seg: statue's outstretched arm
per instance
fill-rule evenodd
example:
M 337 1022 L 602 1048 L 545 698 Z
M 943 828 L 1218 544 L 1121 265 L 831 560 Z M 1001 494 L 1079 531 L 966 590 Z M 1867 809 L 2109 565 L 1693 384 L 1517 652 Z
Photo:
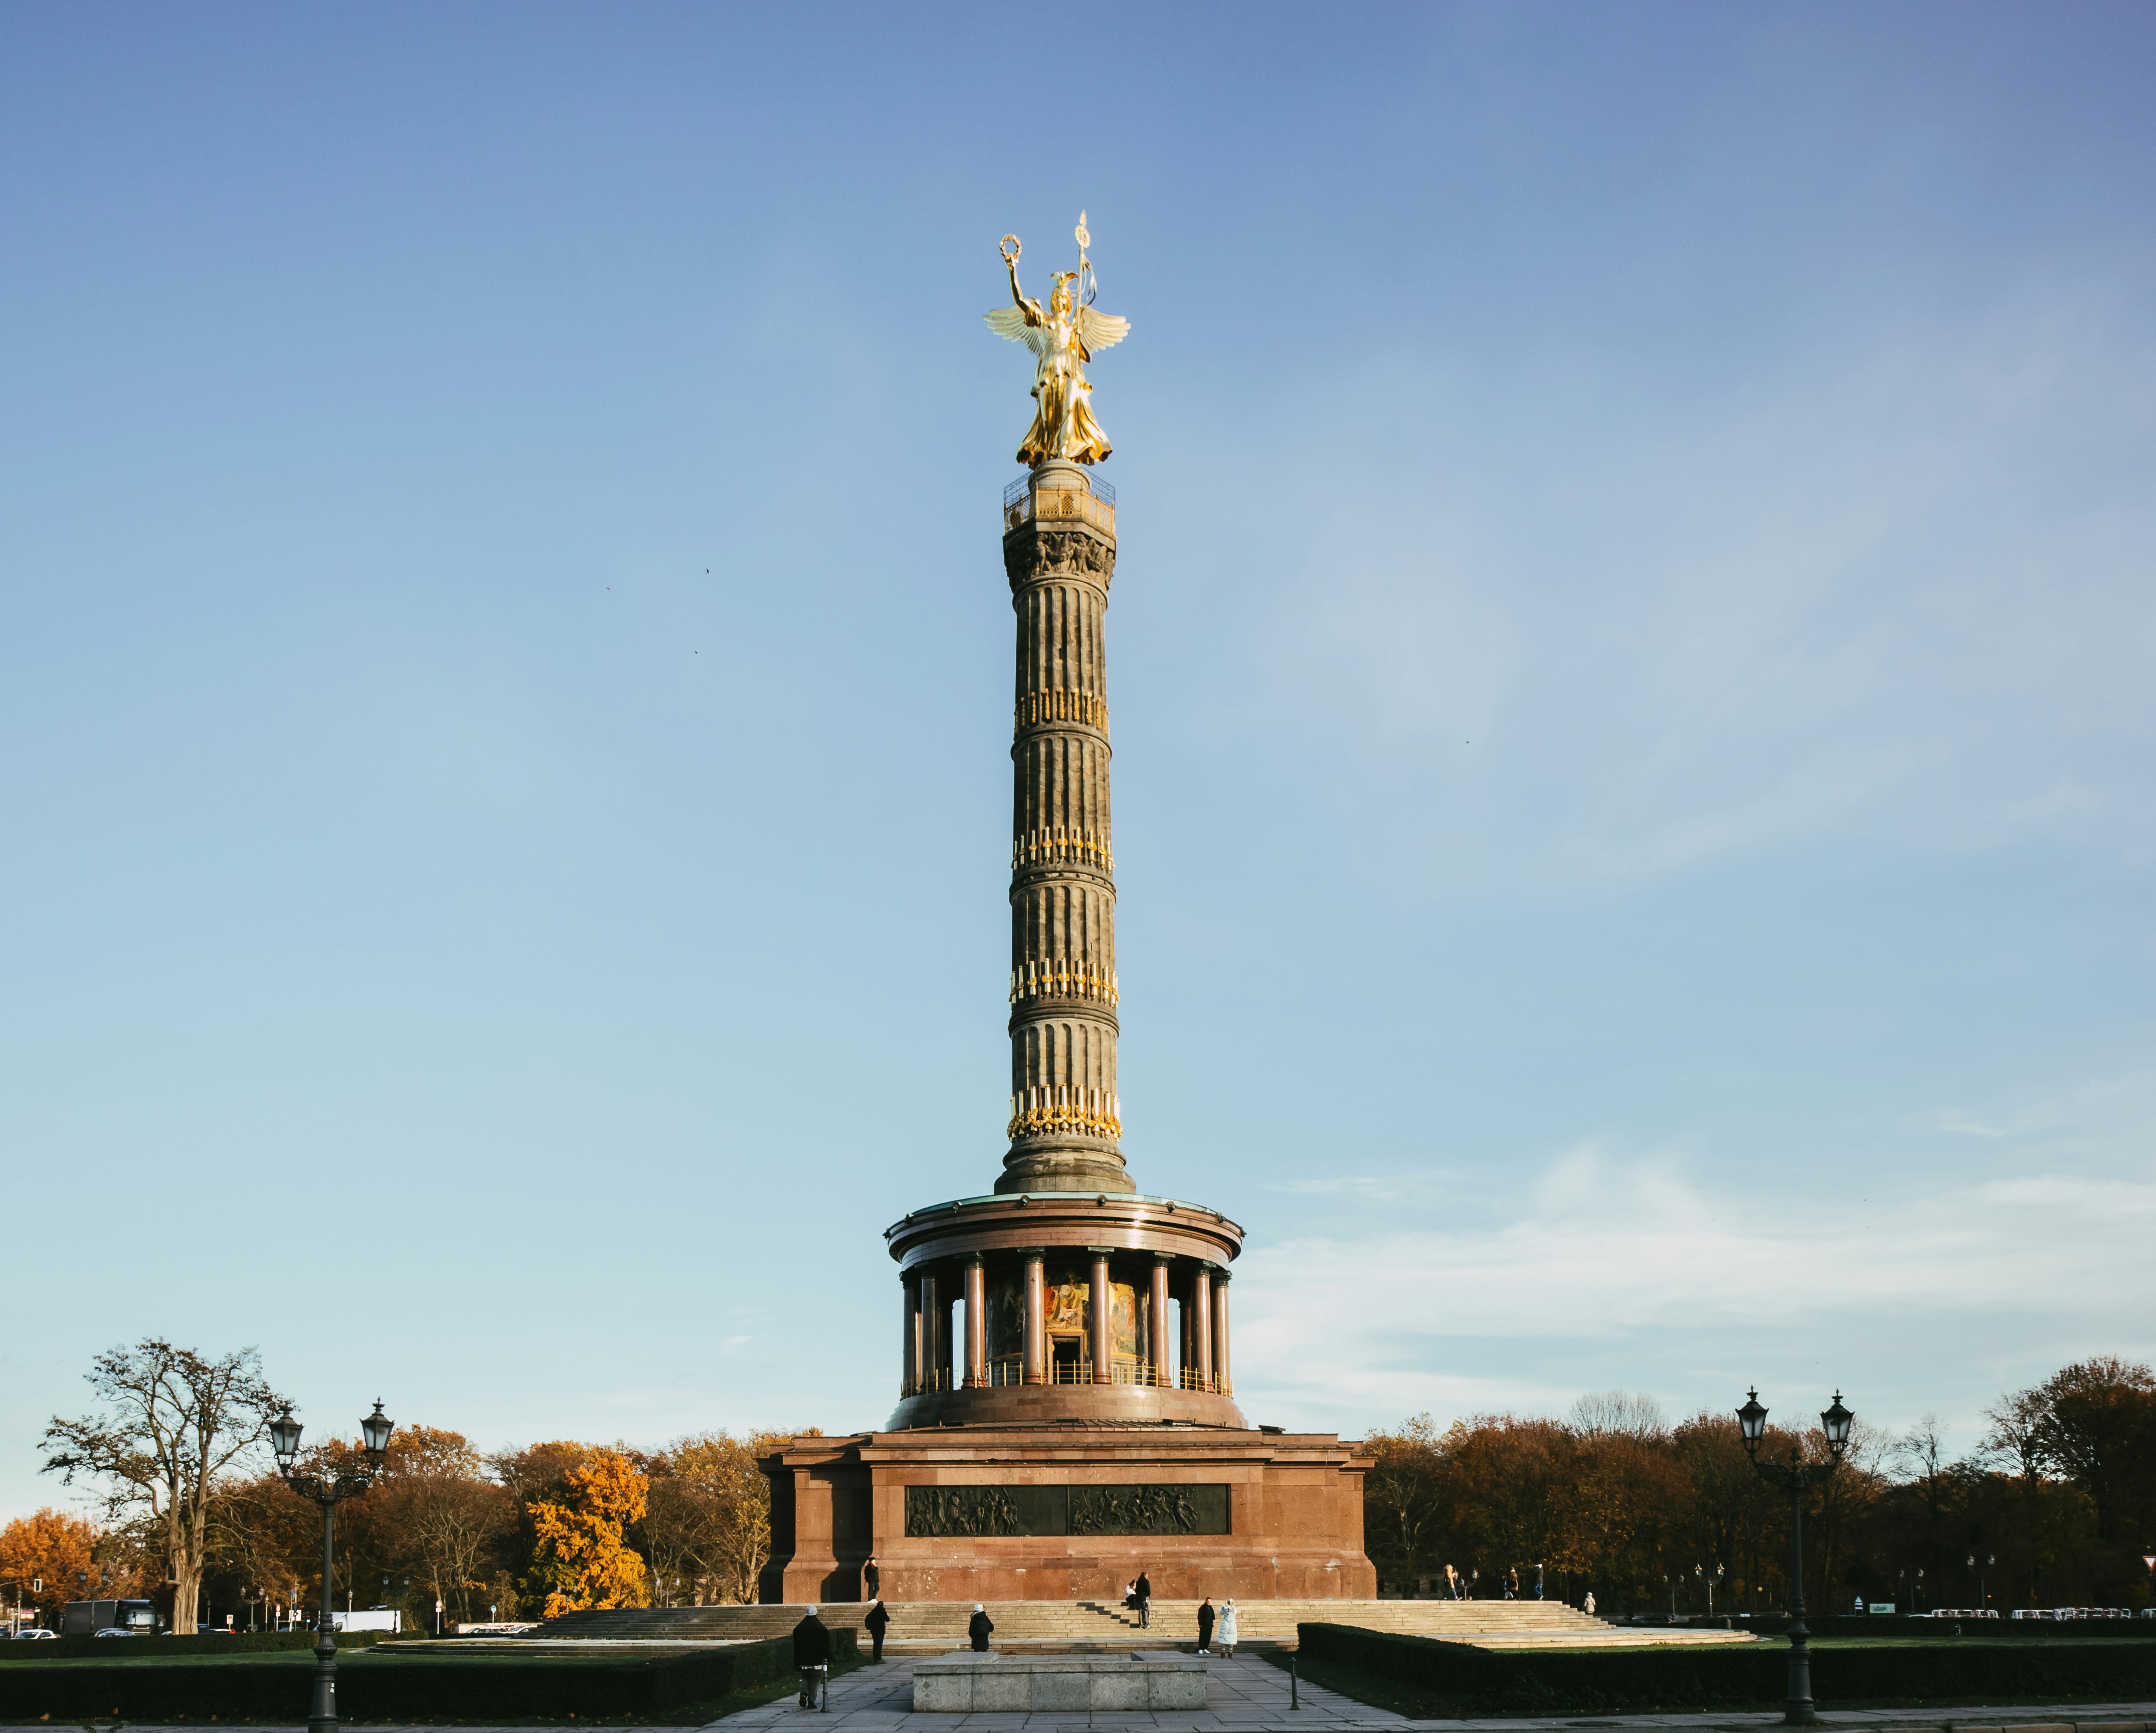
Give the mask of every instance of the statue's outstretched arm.
M 1039 307 L 1023 295 L 1016 273 L 1017 255 L 1006 253 L 1004 259 L 1008 268 L 1014 301 L 1024 315 L 1028 326 L 1036 326 L 1043 322 Z

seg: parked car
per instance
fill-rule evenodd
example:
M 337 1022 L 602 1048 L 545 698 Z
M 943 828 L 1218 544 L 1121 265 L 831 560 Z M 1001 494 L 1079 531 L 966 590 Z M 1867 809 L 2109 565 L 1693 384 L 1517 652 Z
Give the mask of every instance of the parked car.
M 129 1638 L 135 1634 L 126 1628 L 114 1626 L 98 1629 L 92 1634 L 96 1638 Z
M 19 1629 L 15 1634 L 15 1640 L 57 1640 L 59 1633 L 49 1628 L 33 1627 Z

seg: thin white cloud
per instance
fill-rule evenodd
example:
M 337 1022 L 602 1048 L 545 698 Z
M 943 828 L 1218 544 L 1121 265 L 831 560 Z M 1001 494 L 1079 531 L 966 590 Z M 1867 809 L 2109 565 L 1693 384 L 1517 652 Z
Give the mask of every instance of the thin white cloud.
M 1546 1379 L 1460 1377 L 1442 1370 L 1464 1345 L 1517 1342 L 1545 1361 L 1553 1349 L 1712 1334 L 1726 1340 L 1786 1324 L 1797 1296 L 1812 1327 L 1831 1331 L 1885 1315 L 1909 1334 L 1943 1319 L 1968 1338 L 2012 1315 L 2048 1314 L 2106 1337 L 2115 1319 L 2156 1316 L 2156 1259 L 2148 1256 L 2156 1183 L 2043 1174 L 1865 1201 L 1840 1185 L 1807 1210 L 1748 1194 L 1741 1179 L 1707 1186 L 1666 1160 L 1625 1160 L 1585 1145 L 1551 1162 L 1512 1218 L 1486 1232 L 1423 1227 L 1253 1247 L 1236 1288 L 1239 1365 L 1295 1368 L 1297 1399 L 1368 1413 L 1472 1408 L 1562 1396 Z

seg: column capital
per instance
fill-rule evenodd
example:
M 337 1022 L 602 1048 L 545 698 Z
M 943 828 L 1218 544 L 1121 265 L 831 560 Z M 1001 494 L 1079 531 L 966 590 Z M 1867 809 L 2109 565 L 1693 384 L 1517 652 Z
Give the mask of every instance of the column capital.
M 1044 1246 L 1030 1246 L 1015 1248 L 1023 1260 L 1029 1262 L 1045 1262 L 1048 1249 Z
M 1086 1250 L 1089 1256 L 1097 1260 L 1103 1260 L 1113 1257 L 1122 1248 L 1096 1247 L 1088 1247 Z
M 984 1261 L 983 1253 L 977 1250 L 965 1253 L 961 1261 L 966 1268 L 976 1268 L 983 1266 Z

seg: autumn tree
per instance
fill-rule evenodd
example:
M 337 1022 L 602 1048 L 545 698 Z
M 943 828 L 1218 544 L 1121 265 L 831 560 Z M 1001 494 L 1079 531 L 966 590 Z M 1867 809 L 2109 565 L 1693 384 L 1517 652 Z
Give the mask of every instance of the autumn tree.
M 103 1411 L 76 1420 L 54 1417 L 44 1433 L 44 1471 L 59 1473 L 69 1485 L 79 1473 L 99 1482 L 109 1517 L 141 1523 L 158 1543 L 166 1580 L 174 1591 L 173 1629 L 182 1635 L 196 1631 L 198 1596 L 211 1546 L 211 1510 L 218 1480 L 264 1441 L 269 1420 L 286 1405 L 261 1376 L 258 1353 L 250 1347 L 214 1360 L 155 1338 L 130 1348 L 116 1347 L 99 1355 L 87 1377 Z
M 22 1606 L 54 1614 L 69 1601 L 80 1598 L 125 1597 L 141 1594 L 147 1586 L 137 1562 L 129 1558 L 120 1538 L 86 1519 L 47 1508 L 10 1521 L 0 1531 L 0 1576 L 18 1590 Z
M 655 1578 L 687 1577 L 696 1602 L 752 1602 L 771 1549 L 769 1482 L 757 1466 L 758 1459 L 799 1432 L 757 1432 L 739 1438 L 718 1431 L 685 1437 L 651 1458 L 649 1505 L 641 1530 Z
M 524 1541 L 525 1566 L 518 1590 L 521 1602 L 549 1618 L 575 1610 L 647 1605 L 644 1560 L 624 1543 L 624 1530 L 644 1515 L 649 1480 L 621 1451 L 566 1442 L 535 1446 L 510 1459 L 516 1487 L 521 1490 L 520 1529 Z M 557 1472 L 541 1478 L 547 1467 Z
M 498 1548 L 516 1529 L 516 1505 L 506 1489 L 486 1475 L 486 1463 L 464 1435 L 452 1431 L 408 1424 L 393 1435 L 382 1469 L 367 1499 L 371 1536 L 385 1565 L 424 1584 L 430 1599 L 444 1603 L 455 1618 L 469 1618 L 473 1593 L 485 1591 L 487 1566 Z
M 1427 1412 L 1404 1422 L 1396 1432 L 1373 1432 L 1363 1440 L 1363 1449 L 1374 1459 L 1364 1478 L 1365 1550 L 1382 1581 L 1406 1586 L 1410 1594 L 1424 1576 L 1435 1574 L 1445 1561 L 1438 1556 L 1448 1528 L 1444 1465 L 1432 1417 Z

